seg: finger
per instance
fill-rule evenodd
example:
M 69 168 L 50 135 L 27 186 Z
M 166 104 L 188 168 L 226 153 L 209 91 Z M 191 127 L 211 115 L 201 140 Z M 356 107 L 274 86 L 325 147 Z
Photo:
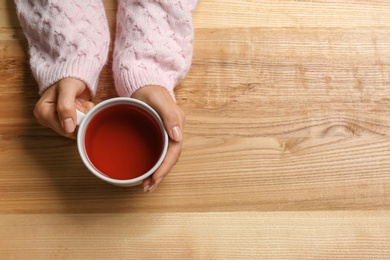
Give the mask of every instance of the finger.
M 45 91 L 35 106 L 33 113 L 39 123 L 44 126 L 50 128 L 59 134 L 66 137 L 75 138 L 75 136 L 67 134 L 63 129 L 59 121 L 56 110 L 56 104 L 57 96 L 56 87 L 53 86 Z
M 144 192 L 145 192 L 149 191 L 150 187 L 151 187 L 153 182 L 152 177 L 153 176 L 149 177 L 143 181 L 142 186 Z
M 180 156 L 182 149 L 182 142 L 180 142 L 170 141 L 170 142 L 166 156 L 163 162 L 150 179 L 144 182 L 143 185 L 144 191 L 147 191 L 152 192 L 156 189 L 158 185 L 168 174 L 177 162 Z M 149 187 L 150 188 L 146 189 L 148 185 Z
M 181 142 L 183 138 L 183 133 L 182 133 L 184 125 L 184 112 L 182 112 L 175 104 L 175 107 L 171 107 L 170 109 L 164 109 L 160 112 L 159 113 L 162 118 L 164 125 L 164 126 L 168 133 L 169 137 L 173 140 L 177 142 Z
M 58 87 L 58 91 L 57 110 L 58 117 L 62 127 L 67 134 L 73 133 L 76 127 L 76 107 L 75 100 L 77 96 L 83 93 L 85 86 L 81 86 L 78 84 L 68 84 L 65 82 L 61 82 Z
M 35 111 L 34 109 L 34 114 L 36 117 L 38 122 L 42 125 L 51 129 L 61 135 L 66 137 L 75 139 L 76 138 L 75 133 L 73 133 L 69 134 L 65 132 L 58 118 L 55 108 L 55 104 L 46 104 L 46 106 L 40 107 L 37 105 Z
M 154 102 L 156 111 L 160 114 L 164 123 L 166 129 L 170 138 L 178 142 L 182 141 L 183 137 L 182 131 L 184 126 L 184 118 L 185 120 L 184 112 L 179 108 L 171 95 L 163 88 L 163 96 Z M 151 96 L 154 97 L 156 96 Z

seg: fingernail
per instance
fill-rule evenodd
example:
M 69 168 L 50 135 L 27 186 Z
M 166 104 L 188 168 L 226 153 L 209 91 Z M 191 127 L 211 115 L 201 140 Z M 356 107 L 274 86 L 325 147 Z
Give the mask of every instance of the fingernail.
M 156 186 L 155 183 L 154 186 L 153 184 L 149 190 L 149 193 L 151 193 L 155 190 Z
M 75 127 L 72 118 L 66 118 L 64 121 L 64 129 L 66 133 L 71 133 L 73 132 Z
M 178 126 L 174 126 L 176 127 L 173 127 L 172 132 L 173 138 L 176 142 L 180 142 L 182 139 L 182 135 L 179 127 Z
M 145 192 L 149 191 L 150 185 L 146 185 L 143 190 L 143 192 Z
M 162 180 L 164 178 L 161 178 L 159 179 L 150 187 L 149 192 L 151 193 L 156 189 L 158 185 Z
M 162 177 L 158 179 L 155 183 L 156 186 L 161 182 L 163 178 Z

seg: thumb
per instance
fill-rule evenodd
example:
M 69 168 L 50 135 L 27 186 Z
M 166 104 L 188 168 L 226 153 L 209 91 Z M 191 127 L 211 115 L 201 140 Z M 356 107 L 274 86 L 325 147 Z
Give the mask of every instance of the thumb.
M 176 106 L 175 107 L 175 108 L 171 110 L 161 110 L 160 115 L 161 116 L 168 134 L 171 139 L 177 142 L 181 142 L 183 138 L 182 130 L 183 130 L 184 113 Z
M 184 125 L 185 117 L 184 112 L 180 109 L 171 95 L 164 89 L 160 89 L 160 91 L 154 93 L 160 93 L 159 97 L 155 97 L 156 101 L 153 105 L 156 110 L 160 115 L 163 121 L 164 126 L 168 134 L 171 139 L 177 142 L 181 142 L 183 139 L 183 135 L 182 133 Z
M 73 133 L 76 127 L 76 97 L 80 95 L 85 91 L 86 87 L 85 83 L 78 80 L 65 80 L 60 81 L 58 88 L 57 111 L 59 120 L 63 128 L 66 133 Z
M 183 134 L 182 133 L 184 125 L 185 117 L 184 113 L 177 105 L 172 95 L 164 88 L 160 86 L 154 85 L 146 86 L 141 88 L 134 93 L 132 97 L 143 101 L 147 103 L 157 111 L 161 117 L 165 128 L 168 133 L 169 137 L 173 140 L 177 142 L 181 142 L 183 138 Z

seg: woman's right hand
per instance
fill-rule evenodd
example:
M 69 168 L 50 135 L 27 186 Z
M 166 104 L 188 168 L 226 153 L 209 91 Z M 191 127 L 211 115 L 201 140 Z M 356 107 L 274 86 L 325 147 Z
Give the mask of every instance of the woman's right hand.
M 66 78 L 59 81 L 47 89 L 45 91 L 37 103 L 34 110 L 34 114 L 38 122 L 42 125 L 50 128 L 59 134 L 66 137 L 74 139 L 76 138 L 76 132 L 75 130 L 77 126 L 76 109 L 80 110 L 81 112 L 86 113 L 95 105 L 89 101 L 91 97 L 89 89 L 84 82 L 75 78 Z

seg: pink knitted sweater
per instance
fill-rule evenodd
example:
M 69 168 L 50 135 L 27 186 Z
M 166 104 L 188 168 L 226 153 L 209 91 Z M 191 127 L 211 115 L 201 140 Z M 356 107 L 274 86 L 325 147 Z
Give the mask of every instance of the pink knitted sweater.
M 173 89 L 185 76 L 191 65 L 193 36 L 192 13 L 196 6 L 198 0 L 118 0 L 117 20 L 115 44 L 113 59 L 113 70 L 116 88 L 119 96 L 130 96 L 141 87 L 148 85 L 159 85 L 165 87 L 173 96 Z M 30 62 L 33 73 L 39 85 L 40 93 L 61 79 L 68 77 L 78 78 L 86 83 L 93 96 L 96 92 L 99 75 L 107 60 L 107 56 L 110 43 L 110 35 L 103 3 L 99 0 L 15 0 L 19 19 L 29 43 Z

